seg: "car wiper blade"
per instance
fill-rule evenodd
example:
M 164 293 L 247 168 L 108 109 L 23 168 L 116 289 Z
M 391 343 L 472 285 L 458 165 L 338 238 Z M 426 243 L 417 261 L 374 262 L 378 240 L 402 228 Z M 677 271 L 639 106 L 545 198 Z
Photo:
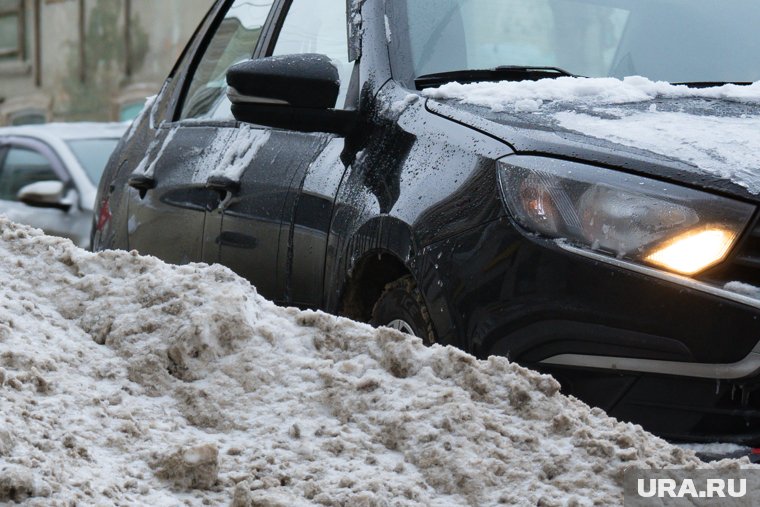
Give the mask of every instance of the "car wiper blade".
M 728 84 L 732 84 L 744 86 L 748 86 L 754 84 L 751 82 L 722 82 L 705 81 L 701 82 L 675 82 L 670 84 L 675 85 L 684 85 L 691 88 L 705 88 L 718 87 L 723 86 Z
M 520 81 L 527 80 L 536 81 L 541 79 L 563 77 L 580 77 L 557 67 L 535 66 L 510 66 L 497 67 L 492 69 L 484 69 L 453 71 L 430 74 L 418 77 L 415 81 L 416 88 L 420 90 L 438 86 L 455 81 L 464 84 L 486 81 Z

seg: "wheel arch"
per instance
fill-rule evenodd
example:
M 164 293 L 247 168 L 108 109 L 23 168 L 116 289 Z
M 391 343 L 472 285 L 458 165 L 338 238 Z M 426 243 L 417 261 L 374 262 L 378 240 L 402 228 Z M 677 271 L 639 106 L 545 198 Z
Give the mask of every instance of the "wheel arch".
M 371 318 L 374 305 L 379 298 L 386 285 L 408 275 L 413 276 L 431 318 L 433 328 L 439 343 L 452 344 L 456 341 L 452 322 L 446 304 L 439 294 L 441 285 L 434 264 L 418 246 L 410 226 L 394 217 L 383 216 L 367 222 L 348 240 L 342 264 L 345 268 L 338 294 L 336 309 L 338 314 L 367 323 Z

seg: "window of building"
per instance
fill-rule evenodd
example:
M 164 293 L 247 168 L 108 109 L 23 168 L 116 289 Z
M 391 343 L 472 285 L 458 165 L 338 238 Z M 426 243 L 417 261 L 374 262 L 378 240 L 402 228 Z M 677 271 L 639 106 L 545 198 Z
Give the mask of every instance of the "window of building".
M 22 0 L 0 0 L 0 60 L 17 59 L 24 59 L 24 8 Z
M 16 126 L 25 125 L 34 125 L 46 123 L 46 116 L 44 111 L 30 110 L 23 110 L 10 115 L 10 125 Z

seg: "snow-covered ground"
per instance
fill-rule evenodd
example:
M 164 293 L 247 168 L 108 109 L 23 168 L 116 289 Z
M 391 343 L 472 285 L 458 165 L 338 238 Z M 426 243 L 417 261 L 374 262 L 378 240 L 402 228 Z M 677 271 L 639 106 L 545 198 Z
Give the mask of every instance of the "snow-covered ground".
M 629 467 L 703 466 L 690 451 L 676 448 L 632 425 L 620 423 L 572 398 L 559 394 L 557 382 L 496 357 L 482 362 L 454 348 L 424 347 L 419 340 L 385 328 L 380 330 L 324 314 L 277 307 L 257 295 L 253 287 L 221 266 L 169 266 L 156 259 L 125 252 L 86 253 L 70 243 L 0 219 L 0 502 L 23 501 L 30 505 L 232 505 L 236 506 L 531 505 L 621 505 L 623 472 Z M 719 466 L 735 467 L 741 462 L 722 462 Z

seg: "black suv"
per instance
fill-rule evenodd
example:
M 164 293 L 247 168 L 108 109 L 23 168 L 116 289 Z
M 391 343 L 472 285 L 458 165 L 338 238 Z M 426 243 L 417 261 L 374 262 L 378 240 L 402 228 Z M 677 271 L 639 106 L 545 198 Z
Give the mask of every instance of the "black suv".
M 591 136 L 558 120 L 562 112 L 604 121 L 656 111 L 684 116 L 684 129 L 708 117 L 758 127 L 758 100 L 728 101 L 698 90 L 731 82 L 739 92 L 760 78 L 760 5 L 757 1 L 647 0 L 349 0 L 220 0 L 213 6 L 164 85 L 121 142 L 100 185 L 92 242 L 94 249 L 134 249 L 174 263 L 222 263 L 252 282 L 261 294 L 281 304 L 318 309 L 412 333 L 429 342 L 458 346 L 480 357 L 498 354 L 556 376 L 566 392 L 670 439 L 760 442 L 760 306 L 752 287 L 760 284 L 760 224 L 752 184 L 741 185 L 666 151 Z M 437 87 L 452 82 L 562 83 L 572 74 L 596 78 L 636 75 L 683 85 L 696 93 L 604 107 L 562 100 L 497 108 L 451 99 Z M 753 168 L 730 168 L 751 175 Z

